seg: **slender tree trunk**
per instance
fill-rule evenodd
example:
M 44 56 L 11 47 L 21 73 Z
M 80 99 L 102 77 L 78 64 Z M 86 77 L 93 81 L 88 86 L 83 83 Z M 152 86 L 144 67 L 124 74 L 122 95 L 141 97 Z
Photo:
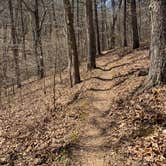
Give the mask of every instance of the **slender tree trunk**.
M 75 14 L 74 16 L 75 8 L 75 0 L 72 0 L 72 5 L 71 3 L 72 8 L 73 20 L 73 24 L 74 22 L 74 18 Z
M 4 22 L 3 25 L 3 62 L 2 66 L 3 64 L 2 71 L 3 71 L 3 75 L 1 79 L 4 79 L 2 80 L 6 83 L 3 85 L 5 89 L 5 95 L 7 96 L 6 90 L 7 88 L 7 76 L 8 62 L 8 54 L 7 54 L 9 46 L 8 48 L 7 43 L 7 31 L 8 27 L 6 22 Z
M 39 0 L 35 0 L 35 9 L 33 14 L 32 15 L 34 18 L 34 37 L 35 43 L 34 41 L 35 45 L 35 50 L 36 58 L 38 62 L 37 61 L 38 65 L 37 63 L 38 69 L 38 74 L 40 79 L 42 79 L 44 76 L 44 65 L 43 52 L 42 48 L 41 33 L 40 21 L 39 16 L 38 1 Z
M 7 79 L 7 61 L 8 63 L 7 54 L 7 24 L 5 23 L 3 23 L 3 65 L 2 63 L 3 67 L 2 66 L 3 73 L 3 77 L 6 83 Z
M 132 24 L 133 39 L 133 49 L 139 48 L 139 36 L 138 31 L 137 16 L 136 5 L 136 1 L 135 0 L 131 0 L 131 10 Z
M 24 16 L 22 4 L 22 0 L 19 0 L 20 6 L 20 11 L 21 23 L 21 27 L 22 33 L 21 31 L 22 35 L 22 52 L 24 60 L 26 73 L 26 78 L 28 78 L 28 73 L 27 58 L 25 44 L 26 36 L 25 29 Z
M 79 64 L 78 54 L 76 40 L 74 28 L 73 21 L 73 15 L 70 2 L 69 0 L 63 0 L 64 4 L 65 12 L 65 17 L 67 29 L 68 32 L 67 33 L 68 42 L 69 50 L 69 55 L 72 59 L 72 64 L 73 62 L 72 66 L 73 70 L 72 71 L 72 81 L 74 85 L 78 83 L 80 83 L 80 79 Z
M 51 11 L 47 12 L 49 13 L 49 36 L 50 40 L 51 40 L 53 29 L 53 20 Z
M 98 17 L 97 4 L 96 0 L 94 0 L 94 5 L 95 15 L 95 19 L 96 33 L 97 45 L 97 49 L 99 56 L 101 54 L 100 41 L 99 27 L 98 22 Z
M 95 33 L 94 29 L 93 16 L 93 9 L 92 0 L 86 0 L 86 14 L 87 30 L 87 37 L 88 49 L 87 68 L 88 70 L 92 70 L 92 69 L 96 68 L 96 44 Z
M 103 52 L 106 48 L 106 3 L 105 5 L 106 1 L 107 0 L 101 0 L 101 36 L 102 46 L 102 50 Z
M 141 0 L 138 1 L 139 5 L 139 39 L 141 42 L 142 38 L 142 17 L 141 4 Z
M 56 24 L 57 20 L 56 22 L 56 16 L 55 9 L 54 0 L 51 1 L 51 6 L 53 15 L 54 27 L 56 28 L 57 25 Z
M 117 20 L 118 13 L 120 10 L 122 2 L 122 0 L 119 0 L 118 9 L 116 12 L 115 5 L 115 0 L 112 0 L 112 6 L 113 14 L 113 18 L 111 28 L 111 49 L 115 47 L 115 38 L 116 40 L 115 33 L 115 28 Z
M 124 37 L 123 35 L 124 38 L 123 45 L 125 47 L 127 47 L 127 2 L 128 1 L 124 0 L 124 14 L 123 18 L 124 16 L 123 21 L 124 33 Z
M 19 61 L 19 54 L 18 50 L 17 37 L 15 25 L 14 21 L 13 8 L 12 0 L 8 0 L 8 2 L 10 13 L 11 29 L 12 45 L 12 49 L 14 58 L 15 66 L 15 71 L 16 77 L 17 87 L 20 88 L 21 86 L 20 72 Z
M 166 10 L 166 1 L 164 0 L 151 0 L 151 6 L 150 4 L 151 10 L 151 19 L 152 23 L 151 32 L 151 44 L 150 51 L 151 61 L 149 73 L 149 77 L 150 81 L 153 85 L 160 84 L 166 84 Z
M 112 8 L 113 16 L 111 28 L 111 48 L 114 48 L 115 46 L 115 26 L 116 20 L 115 7 L 115 0 L 112 0 Z
M 80 9 L 79 4 L 79 0 L 77 0 L 77 41 L 78 53 L 79 55 L 80 45 L 80 33 L 79 35 L 80 31 L 79 28 L 80 30 L 80 22 L 79 18 L 80 20 L 79 15 L 80 15 L 79 11 Z

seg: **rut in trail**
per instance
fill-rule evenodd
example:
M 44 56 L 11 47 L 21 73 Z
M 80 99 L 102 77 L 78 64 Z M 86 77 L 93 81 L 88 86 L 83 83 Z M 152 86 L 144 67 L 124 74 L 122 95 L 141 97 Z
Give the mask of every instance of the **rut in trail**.
M 121 95 L 127 91 L 132 90 L 127 89 L 128 85 L 133 83 L 131 78 L 136 71 L 137 73 L 137 69 L 145 67 L 141 65 L 140 60 L 141 56 L 136 54 L 132 54 L 125 56 L 121 58 L 117 55 L 108 54 L 108 55 L 98 58 L 97 64 L 98 68 L 91 76 L 89 80 L 93 82 L 93 86 L 86 92 L 86 98 L 87 104 L 86 110 L 88 114 L 83 122 L 80 127 L 83 131 L 80 137 L 79 141 L 72 149 L 72 161 L 73 165 L 82 166 L 101 166 L 120 165 L 124 165 L 123 159 L 120 154 L 116 152 L 115 148 L 114 148 L 108 143 L 110 135 L 113 135 L 116 130 L 116 119 L 114 119 L 109 115 L 115 110 L 111 110 L 111 106 L 114 101 Z M 146 54 L 146 51 L 140 53 L 141 55 Z M 129 87 L 134 89 L 134 85 Z M 146 57 L 142 57 L 142 59 L 146 59 Z M 134 82 L 136 80 L 133 78 Z M 77 104 L 79 105 L 79 101 Z M 136 82 L 139 83 L 140 81 Z

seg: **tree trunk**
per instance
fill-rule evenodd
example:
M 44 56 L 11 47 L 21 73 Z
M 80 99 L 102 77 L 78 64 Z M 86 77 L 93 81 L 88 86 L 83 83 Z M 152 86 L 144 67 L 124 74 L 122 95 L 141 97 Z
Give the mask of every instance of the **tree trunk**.
M 7 66 L 8 61 L 7 56 L 7 24 L 5 23 L 3 23 L 3 65 L 2 63 L 3 67 L 2 66 L 3 74 L 3 78 L 5 81 L 6 83 L 7 81 L 7 70 L 8 64 Z
M 116 19 L 115 15 L 116 17 L 115 10 L 115 0 L 112 0 L 112 6 L 113 16 L 111 28 L 111 49 L 115 47 L 115 28 Z
M 73 59 L 71 60 L 73 64 L 72 65 L 73 70 L 72 71 L 72 81 L 74 85 L 78 83 L 80 83 L 80 79 L 79 64 L 78 54 L 76 40 L 74 28 L 73 21 L 73 15 L 70 2 L 69 0 L 63 0 L 64 4 L 65 13 L 65 17 L 67 29 L 68 49 L 69 47 L 69 56 Z
M 86 14 L 87 30 L 87 37 L 88 49 L 87 68 L 88 70 L 92 70 L 92 69 L 96 68 L 96 44 L 95 33 L 94 29 L 93 16 L 93 9 L 92 0 L 86 0 Z
M 20 15 L 21 19 L 20 17 L 21 21 L 21 29 L 22 33 L 21 31 L 22 35 L 21 37 L 22 39 L 22 52 L 24 60 L 26 73 L 26 78 L 28 78 L 28 71 L 27 60 L 26 49 L 25 45 L 27 44 L 25 42 L 26 38 L 26 34 L 25 29 L 24 16 L 22 2 L 22 0 L 19 0 L 20 8 Z
M 126 23 L 127 19 L 126 21 L 127 15 L 127 2 L 128 1 L 124 0 L 124 19 L 123 17 L 124 21 L 123 19 L 124 32 L 124 36 L 122 37 L 124 37 L 123 46 L 126 47 L 127 47 L 127 24 L 126 26 L 127 21 Z
M 101 34 L 102 47 L 102 51 L 104 51 L 106 48 L 106 0 L 101 0 L 101 30 L 102 34 L 101 32 L 102 36 Z
M 142 11 L 141 6 L 141 2 L 142 4 L 141 0 L 138 1 L 139 5 L 139 39 L 141 42 L 142 38 L 142 12 L 141 9 Z
M 116 40 L 115 33 L 115 28 L 117 20 L 118 13 L 120 10 L 122 2 L 122 0 L 119 0 L 118 9 L 116 12 L 115 5 L 115 0 L 112 0 L 112 4 L 113 16 L 111 28 L 111 48 L 112 50 L 115 46 L 115 38 Z
M 149 77 L 150 81 L 153 85 L 160 84 L 166 84 L 166 10 L 166 1 L 164 0 L 151 0 L 151 6 L 150 4 L 151 10 L 151 19 L 152 23 L 151 32 L 151 44 L 150 51 L 151 61 L 149 73 Z
M 136 1 L 135 0 L 131 0 L 131 10 L 132 24 L 133 39 L 133 49 L 139 48 L 139 38 L 138 29 L 137 18 L 136 5 Z
M 20 74 L 19 59 L 18 45 L 17 41 L 17 37 L 15 25 L 14 20 L 13 11 L 13 7 L 12 0 L 8 0 L 8 3 L 10 12 L 11 28 L 12 45 L 12 49 L 14 58 L 15 66 L 15 71 L 16 77 L 17 87 L 20 88 L 21 86 Z
M 79 35 L 80 31 L 80 20 L 78 19 L 80 19 L 79 15 L 80 17 L 79 9 L 80 11 L 80 7 L 79 4 L 80 6 L 79 2 L 80 4 L 79 0 L 77 0 L 77 33 L 76 31 L 77 37 L 77 41 L 76 39 L 77 43 L 78 53 L 79 55 L 80 49 L 80 33 Z
M 37 63 L 38 67 L 38 74 L 40 79 L 42 79 L 44 76 L 44 65 L 43 52 L 42 48 L 41 33 L 40 21 L 39 16 L 38 1 L 39 0 L 35 0 L 35 4 L 34 9 L 35 7 L 34 13 L 32 13 L 32 15 L 34 18 L 34 41 L 35 39 L 34 45 L 35 43 L 34 47 L 37 61 L 39 62 L 37 62 L 38 64 Z
M 97 49 L 99 56 L 101 54 L 100 41 L 99 27 L 98 22 L 98 17 L 97 4 L 96 0 L 94 0 L 94 4 L 95 16 L 96 32 L 97 45 Z

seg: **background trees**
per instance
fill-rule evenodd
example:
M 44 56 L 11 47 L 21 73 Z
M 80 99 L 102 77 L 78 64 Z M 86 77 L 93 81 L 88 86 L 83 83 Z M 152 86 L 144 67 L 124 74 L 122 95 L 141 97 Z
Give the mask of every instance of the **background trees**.
M 25 0 L 17 0 L 9 1 L 2 0 L 0 3 L 0 44 L 1 48 L 0 57 L 3 71 L 2 83 L 3 81 L 3 88 L 16 85 L 19 87 L 27 82 L 31 82 L 37 79 L 45 78 L 46 76 L 51 75 L 54 70 L 55 58 L 57 67 L 56 74 L 60 74 L 60 81 L 62 71 L 66 69 L 70 64 L 72 59 L 73 72 L 72 75 L 77 75 L 74 81 L 75 83 L 79 81 L 78 67 L 82 61 L 86 61 L 88 64 L 88 68 L 96 68 L 95 60 L 96 54 L 100 54 L 105 50 L 112 48 L 116 48 L 128 45 L 137 48 L 139 45 L 139 36 L 142 36 L 140 42 L 149 44 L 150 38 L 150 27 L 146 24 L 150 19 L 148 10 L 149 3 L 141 0 L 138 2 L 123 0 L 93 0 L 89 1 L 79 0 L 75 0 L 71 1 L 71 16 L 66 15 L 63 9 L 65 8 L 65 2 L 58 0 L 37 0 L 33 1 Z M 68 58 L 68 44 L 70 52 L 72 50 L 72 58 Z M 69 18 L 70 21 L 73 28 L 67 24 L 65 18 Z M 70 44 L 69 39 L 75 44 Z
M 152 26 L 150 26 L 149 7 L 149 1 L 137 0 L 16 0 L 0 0 L 0 165 L 93 165 L 97 163 L 105 165 L 153 165 L 163 165 L 165 161 L 165 143 L 162 138 L 166 138 L 165 120 L 166 116 L 166 102 L 162 99 L 166 99 L 166 86 L 158 86 L 142 93 L 147 88 L 160 84 L 166 84 L 166 0 L 151 0 L 151 14 Z M 149 61 L 151 56 L 151 62 L 148 78 Z M 148 53 L 150 44 L 150 57 Z

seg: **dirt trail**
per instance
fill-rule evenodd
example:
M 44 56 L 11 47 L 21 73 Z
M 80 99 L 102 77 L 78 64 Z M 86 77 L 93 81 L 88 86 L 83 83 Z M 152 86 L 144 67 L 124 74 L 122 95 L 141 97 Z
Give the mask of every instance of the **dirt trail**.
M 129 56 L 121 58 L 122 59 L 118 58 L 118 55 L 112 57 L 112 53 L 98 59 L 97 64 L 99 68 L 93 73 L 91 79 L 94 79 L 94 84 L 87 93 L 88 99 L 88 110 L 90 110 L 81 128 L 83 128 L 83 133 L 80 137 L 79 143 L 74 147 L 73 152 L 73 160 L 76 160 L 73 165 L 88 166 L 105 166 L 112 165 L 113 161 L 110 164 L 110 155 L 115 153 L 107 143 L 108 139 L 108 135 L 111 134 L 109 128 L 112 124 L 110 119 L 106 117 L 111 111 L 111 103 L 115 100 L 119 98 L 119 94 L 123 94 L 124 89 L 118 88 L 119 84 L 122 84 L 129 78 L 130 74 L 125 77 L 125 74 L 131 71 L 131 69 L 135 71 L 135 68 L 141 68 L 140 61 L 138 60 L 141 56 L 133 56 L 133 53 Z M 117 160 L 115 164 L 118 164 Z

